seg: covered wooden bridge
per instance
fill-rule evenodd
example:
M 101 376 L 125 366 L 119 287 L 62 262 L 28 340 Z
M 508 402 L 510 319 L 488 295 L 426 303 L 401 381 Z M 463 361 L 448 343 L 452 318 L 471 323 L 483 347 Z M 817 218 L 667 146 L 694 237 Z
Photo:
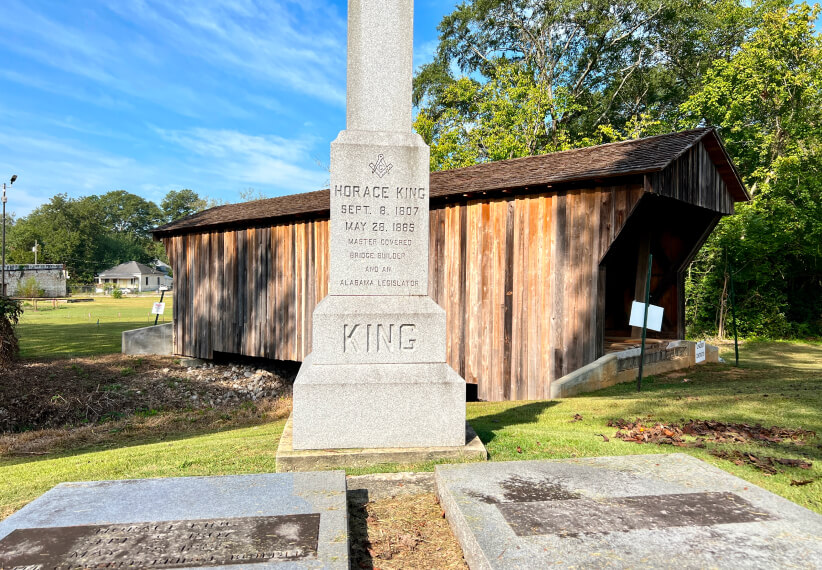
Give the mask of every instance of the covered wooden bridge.
M 448 361 L 469 383 L 475 383 L 482 401 L 549 398 L 551 382 L 597 359 L 605 351 L 605 338 L 631 337 L 628 317 L 631 301 L 644 295 L 647 253 L 653 253 L 651 302 L 666 308 L 661 338 L 684 338 L 684 271 L 722 216 L 734 214 L 734 203 L 750 199 L 715 129 L 703 129 L 434 173 L 430 177 L 430 295 L 447 311 Z M 220 353 L 299 361 L 311 352 L 312 312 L 328 290 L 329 194 L 327 190 L 211 209 L 157 229 L 154 235 L 165 244 L 174 272 L 174 341 L 176 354 L 209 359 Z

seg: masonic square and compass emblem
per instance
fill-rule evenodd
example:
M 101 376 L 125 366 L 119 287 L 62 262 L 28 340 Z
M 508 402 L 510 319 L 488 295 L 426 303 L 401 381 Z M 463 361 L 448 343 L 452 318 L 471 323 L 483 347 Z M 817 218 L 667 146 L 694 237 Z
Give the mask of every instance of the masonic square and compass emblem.
M 373 174 L 377 174 L 381 179 L 393 169 L 393 164 L 387 164 L 383 154 L 379 154 L 376 162 L 369 164 Z

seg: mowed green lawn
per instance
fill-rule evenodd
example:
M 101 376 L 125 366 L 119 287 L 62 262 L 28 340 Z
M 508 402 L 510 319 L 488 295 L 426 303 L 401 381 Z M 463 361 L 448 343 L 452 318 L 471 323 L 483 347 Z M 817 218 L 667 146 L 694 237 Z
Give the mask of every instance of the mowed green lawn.
M 639 395 L 631 384 L 617 386 L 595 393 L 563 400 L 536 402 L 470 403 L 467 407 L 468 419 L 487 446 L 492 461 L 544 459 L 593 456 L 670 453 L 688 453 L 822 514 L 822 439 L 817 435 L 804 445 L 751 443 L 742 445 L 708 443 L 707 449 L 628 443 L 614 438 L 615 428 L 607 426 L 608 420 L 651 416 L 652 420 L 667 423 L 694 419 L 800 428 L 822 433 L 822 344 L 765 343 L 744 345 L 740 369 L 727 365 L 704 365 L 688 372 L 685 377 L 650 378 Z M 248 427 L 198 433 L 189 423 L 181 436 L 109 443 L 106 448 L 97 447 L 35 457 L 0 457 L 0 518 L 8 515 L 58 483 L 68 481 L 274 472 L 276 448 L 285 420 L 279 418 Z M 811 470 L 781 466 L 778 474 L 769 476 L 749 465 L 737 465 L 710 455 L 710 449 L 743 451 L 761 456 L 800 459 L 813 462 Z M 415 465 L 383 465 L 350 473 L 433 469 L 433 464 Z M 791 482 L 812 481 L 799 487 Z M 173 421 L 193 421 L 180 416 Z M 583 418 L 573 422 L 575 413 Z
M 20 344 L 22 358 L 42 358 L 88 356 L 121 352 L 121 332 L 154 324 L 154 317 L 151 313 L 153 304 L 161 299 L 154 296 L 115 299 L 108 297 L 95 297 L 93 302 L 73 303 L 58 303 L 56 310 L 50 303 L 40 302 L 36 312 L 31 304 L 27 304 L 17 330 Z M 172 319 L 172 294 L 167 294 L 164 299 L 166 306 L 164 315 L 160 317 L 159 323 L 168 322 Z

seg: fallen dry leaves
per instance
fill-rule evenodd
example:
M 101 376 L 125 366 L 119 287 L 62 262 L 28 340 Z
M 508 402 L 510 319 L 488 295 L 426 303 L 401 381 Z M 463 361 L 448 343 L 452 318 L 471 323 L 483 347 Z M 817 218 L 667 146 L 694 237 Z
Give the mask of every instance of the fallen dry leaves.
M 716 443 L 748 443 L 752 442 L 777 443 L 791 443 L 802 445 L 816 436 L 816 432 L 807 430 L 783 428 L 775 426 L 767 427 L 756 425 L 727 423 L 715 421 L 693 420 L 679 424 L 646 423 L 639 418 L 634 421 L 619 419 L 609 421 L 607 425 L 619 429 L 614 437 L 637 443 L 646 443 L 667 444 L 682 447 L 705 447 L 705 441 Z M 697 441 L 686 441 L 683 436 L 694 436 Z
M 675 424 L 666 425 L 659 423 L 646 425 L 641 419 L 632 422 L 622 419 L 610 420 L 607 425 L 618 429 L 614 437 L 627 441 L 641 444 L 648 443 L 663 445 L 671 445 L 679 447 L 705 447 L 704 438 L 700 438 L 695 441 L 687 441 L 683 439 L 684 433 L 682 429 Z
M 749 464 L 769 475 L 777 474 L 780 471 L 775 467 L 779 465 L 804 469 L 812 469 L 812 462 L 797 459 L 781 458 L 766 456 L 760 456 L 749 453 L 737 451 L 713 450 L 709 453 L 716 457 L 730 461 L 737 465 Z
M 629 442 L 644 444 L 670 445 L 680 447 L 706 448 L 706 442 L 721 444 L 743 444 L 754 443 L 803 445 L 816 436 L 816 432 L 808 430 L 784 428 L 776 426 L 768 427 L 746 424 L 699 420 L 682 421 L 682 424 L 647 423 L 638 417 L 635 421 L 619 419 L 609 421 L 607 425 L 618 429 L 614 437 Z M 770 475 L 778 473 L 778 466 L 809 469 L 813 466 L 808 460 L 762 456 L 740 451 L 710 450 L 713 456 L 730 461 L 738 465 L 748 464 Z M 791 482 L 792 485 L 812 484 L 813 480 L 806 482 Z

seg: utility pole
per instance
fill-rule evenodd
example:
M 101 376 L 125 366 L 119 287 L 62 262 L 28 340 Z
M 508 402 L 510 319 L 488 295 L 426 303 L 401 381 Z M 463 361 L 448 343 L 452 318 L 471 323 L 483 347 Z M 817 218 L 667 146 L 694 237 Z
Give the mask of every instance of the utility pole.
M 6 184 L 3 182 L 2 209 L 2 219 L 3 217 L 2 226 L 3 226 L 2 233 L 2 262 L 2 285 L 0 289 L 0 296 L 6 296 L 6 263 L 5 258 L 6 226 L 6 205 L 7 201 L 6 190 Z M 17 180 L 17 175 L 12 175 L 9 185 L 10 186 Z
M 35 254 L 35 260 L 34 264 L 37 265 L 38 263 L 38 254 L 39 244 L 37 239 L 35 242 L 35 247 L 34 245 L 33 251 Z

